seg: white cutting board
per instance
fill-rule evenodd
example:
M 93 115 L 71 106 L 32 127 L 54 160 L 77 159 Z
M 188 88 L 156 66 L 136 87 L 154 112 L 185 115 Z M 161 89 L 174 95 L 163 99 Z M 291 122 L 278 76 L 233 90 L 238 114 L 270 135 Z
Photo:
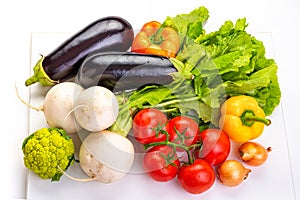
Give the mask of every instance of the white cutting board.
M 266 146 L 271 146 L 273 150 L 269 155 L 269 158 L 263 166 L 257 167 L 248 167 L 252 170 L 247 180 L 237 187 L 231 188 L 224 186 L 216 181 L 212 188 L 202 194 L 194 195 L 189 194 L 180 187 L 176 179 L 167 183 L 159 183 L 154 181 L 138 170 L 139 172 L 129 174 L 118 182 L 110 184 L 103 184 L 99 182 L 77 182 L 63 176 L 59 182 L 52 182 L 49 180 L 43 180 L 32 173 L 28 171 L 27 199 L 34 200 L 51 200 L 78 199 L 82 200 L 105 199 L 115 200 L 126 199 L 140 199 L 147 200 L 162 199 L 166 200 L 183 199 L 227 200 L 237 199 L 240 200 L 252 200 L 271 199 L 275 200 L 290 199 L 295 199 L 291 174 L 288 148 L 282 107 L 280 104 L 269 118 L 272 120 L 271 126 L 265 128 L 263 135 L 255 141 L 257 141 Z M 33 33 L 32 38 L 31 69 L 42 54 L 46 55 L 58 45 L 70 36 L 70 33 Z M 31 110 L 29 116 L 29 128 L 30 133 L 40 128 L 47 126 L 42 112 L 38 112 Z M 30 103 L 34 105 L 41 105 L 48 88 L 43 88 L 36 84 L 30 88 Z M 271 33 L 256 33 L 255 36 L 259 39 L 263 41 L 267 50 L 267 56 L 272 58 L 273 54 L 272 45 L 272 37 Z M 85 174 L 81 170 L 79 164 L 75 164 L 69 168 L 68 173 L 75 177 L 86 178 Z M 140 168 L 138 160 L 135 164 L 136 169 Z M 235 154 L 230 156 L 235 159 Z

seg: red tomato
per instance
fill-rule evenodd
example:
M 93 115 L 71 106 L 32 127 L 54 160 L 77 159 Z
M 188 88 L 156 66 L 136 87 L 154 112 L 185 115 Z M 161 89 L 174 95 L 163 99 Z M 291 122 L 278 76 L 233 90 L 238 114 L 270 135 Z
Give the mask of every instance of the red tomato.
M 132 127 L 133 131 L 133 134 L 136 140 L 140 142 L 142 144 L 148 144 L 154 142 L 166 141 L 166 135 L 160 132 L 159 130 L 163 130 L 165 125 L 168 121 L 166 115 L 162 112 L 160 110 L 154 109 L 143 109 L 136 114 L 133 119 L 133 123 Z
M 219 129 L 215 129 L 211 128 L 212 129 L 207 129 L 203 131 L 200 135 L 202 143 L 202 146 L 200 151 L 196 152 L 195 156 L 198 158 L 203 158 L 208 161 L 211 165 L 217 165 L 225 161 L 227 158 L 230 152 L 230 140 L 227 134 L 223 131 Z
M 184 116 L 178 116 L 173 118 L 169 121 L 169 122 L 166 127 L 166 131 L 167 130 L 170 136 L 171 134 L 173 138 L 172 142 L 183 145 L 188 146 L 195 144 L 198 140 L 199 136 L 199 127 L 195 120 L 191 118 Z M 176 149 L 179 151 L 183 151 L 182 149 L 178 148 Z
M 178 176 L 178 180 L 181 186 L 188 192 L 194 194 L 198 194 L 206 191 L 213 186 L 213 185 L 215 181 L 215 173 L 212 167 L 206 160 L 202 159 L 196 159 L 193 164 L 189 165 L 184 165 L 179 169 Z
M 143 167 L 146 173 L 153 179 L 160 182 L 166 182 L 175 178 L 178 172 L 180 166 L 180 162 L 178 157 L 176 153 L 172 147 L 168 146 L 160 145 L 162 146 L 156 146 L 147 151 L 143 159 Z

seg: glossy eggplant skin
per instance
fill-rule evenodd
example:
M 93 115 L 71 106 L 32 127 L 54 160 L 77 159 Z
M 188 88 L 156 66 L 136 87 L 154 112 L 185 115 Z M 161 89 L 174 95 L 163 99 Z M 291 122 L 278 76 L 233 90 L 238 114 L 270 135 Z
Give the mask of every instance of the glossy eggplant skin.
M 118 92 L 132 90 L 139 88 L 146 85 L 164 85 L 173 81 L 172 73 L 177 72 L 175 67 L 167 57 L 129 52 L 103 52 L 90 55 L 86 58 L 79 70 L 77 75 L 75 81 L 85 88 L 97 85 L 105 87 L 114 92 Z
M 44 57 L 41 63 L 41 67 L 45 74 L 51 80 L 61 82 L 75 76 L 85 57 L 89 54 L 95 51 L 97 52 L 110 51 L 125 51 L 129 49 L 132 43 L 134 37 L 134 33 L 131 24 L 123 18 L 115 16 L 110 16 L 108 17 L 100 18 L 69 38 L 50 53 Z

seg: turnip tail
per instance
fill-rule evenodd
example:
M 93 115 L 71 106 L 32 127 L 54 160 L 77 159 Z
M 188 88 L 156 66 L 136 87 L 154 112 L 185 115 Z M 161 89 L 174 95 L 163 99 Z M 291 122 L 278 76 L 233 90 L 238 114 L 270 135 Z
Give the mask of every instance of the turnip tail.
M 72 113 L 74 113 L 75 110 L 78 109 L 78 108 L 84 106 L 82 107 L 87 107 L 87 105 L 79 105 L 75 106 L 72 110 L 69 111 L 71 112 L 67 113 L 67 115 L 65 117 L 66 120 Z
M 41 107 L 36 107 L 31 105 L 25 101 L 21 98 L 16 87 L 16 91 L 19 99 L 28 107 L 37 111 L 43 111 L 44 116 L 47 123 L 50 127 L 62 128 L 69 134 L 73 134 L 78 132 L 82 128 L 77 123 L 74 117 L 72 112 L 69 112 L 74 108 L 74 103 L 77 97 L 84 89 L 83 87 L 73 82 L 62 82 L 64 83 L 57 84 L 51 87 L 45 96 L 43 104 Z
M 43 111 L 43 106 L 37 107 L 34 106 L 22 99 L 20 95 L 19 94 L 18 89 L 16 84 L 15 83 L 15 88 L 16 94 L 19 100 L 28 107 L 37 111 Z
M 86 182 L 95 181 L 96 179 L 95 177 L 85 178 L 77 178 L 70 175 L 63 170 L 62 170 L 60 166 L 57 166 L 58 169 L 67 177 L 72 180 L 80 182 Z

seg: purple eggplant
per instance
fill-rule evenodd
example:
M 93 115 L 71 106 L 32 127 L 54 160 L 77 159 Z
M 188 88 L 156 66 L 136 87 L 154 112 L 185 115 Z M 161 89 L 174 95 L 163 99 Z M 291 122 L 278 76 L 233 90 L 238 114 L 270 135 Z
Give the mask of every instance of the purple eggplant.
M 103 52 L 99 53 L 94 53 L 87 56 L 81 66 L 75 78 L 75 82 L 86 88 L 97 85 L 105 87 L 114 92 L 118 92 L 132 90 L 140 88 L 146 85 L 163 85 L 171 83 L 173 80 L 173 75 L 177 70 L 169 59 L 165 57 L 155 55 L 135 53 L 133 52 Z
M 34 75 L 25 81 L 25 85 L 28 86 L 34 83 L 38 82 L 43 86 L 51 86 L 57 83 L 65 81 L 76 76 L 77 72 L 86 56 L 93 52 L 116 51 L 127 51 L 131 45 L 134 37 L 134 33 L 131 24 L 123 18 L 115 16 L 108 16 L 110 17 L 101 18 L 92 23 L 65 41 L 49 54 L 46 56 L 42 56 L 33 69 Z

